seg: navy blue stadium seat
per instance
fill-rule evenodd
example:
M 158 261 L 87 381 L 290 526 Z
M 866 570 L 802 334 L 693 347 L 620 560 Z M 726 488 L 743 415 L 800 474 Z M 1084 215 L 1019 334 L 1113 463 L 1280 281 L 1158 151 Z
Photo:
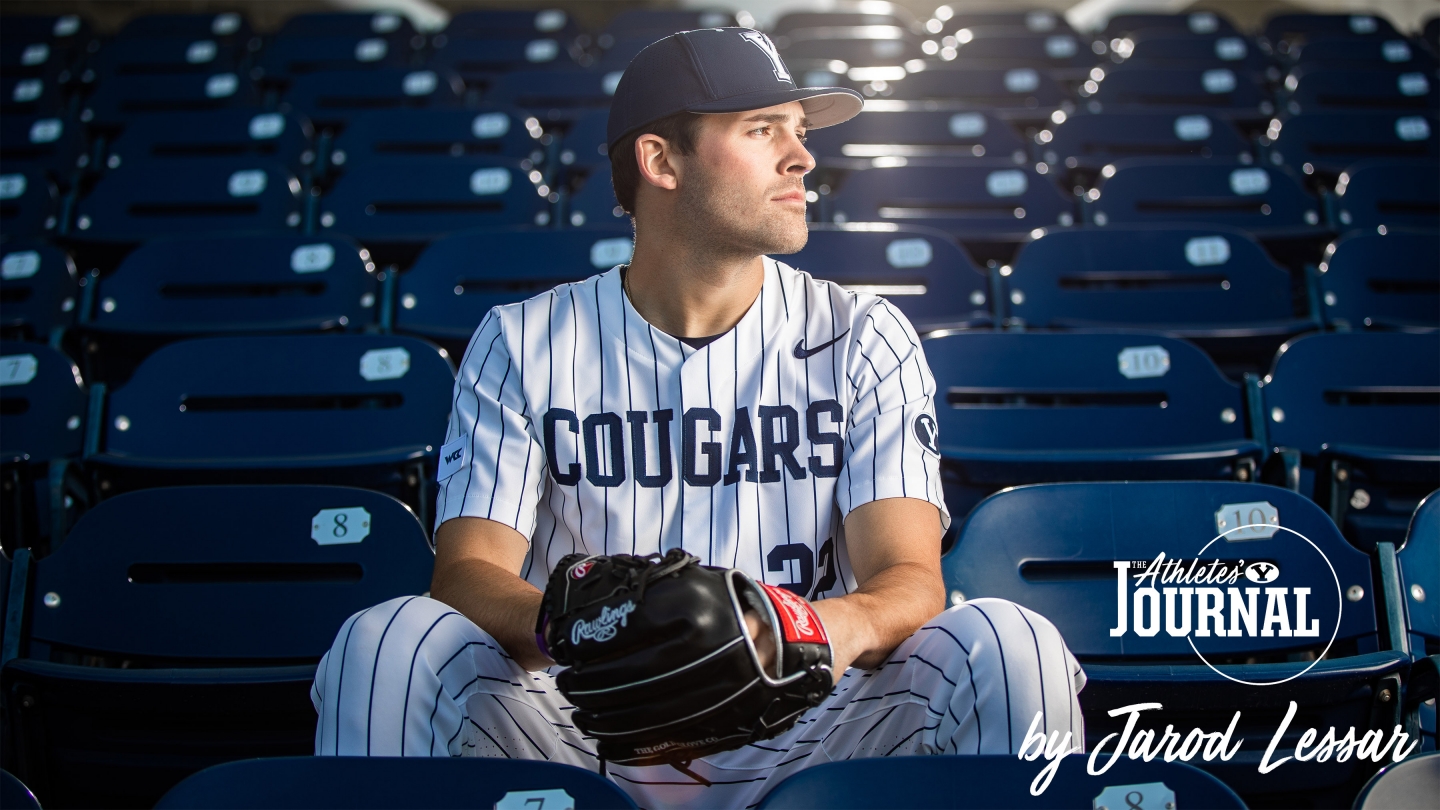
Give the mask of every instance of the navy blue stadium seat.
M 1399 110 L 1432 111 L 1440 106 L 1440 95 L 1431 79 L 1423 71 L 1397 72 L 1393 70 L 1357 68 L 1332 68 L 1322 67 L 1296 67 L 1286 78 L 1285 85 L 1288 96 L 1283 105 L 1286 112 L 1292 115 L 1339 110 Z
M 94 95 L 87 99 L 80 115 L 82 121 L 97 127 L 108 128 L 122 125 L 133 116 L 157 113 L 210 112 L 236 107 L 256 107 L 259 101 L 258 92 L 247 74 L 232 72 L 117 76 L 101 83 Z
M 112 77 L 126 76 L 177 74 L 209 74 L 238 71 L 248 53 L 243 43 L 223 43 L 211 38 L 176 37 L 134 38 L 120 37 L 109 42 L 90 60 L 103 81 Z
M 1289 777 L 1260 774 L 1257 766 L 1293 700 L 1305 708 L 1276 747 L 1290 753 L 1305 728 L 1356 727 L 1356 738 L 1373 728 L 1386 736 L 1401 720 L 1399 693 L 1411 664 L 1407 654 L 1381 648 L 1370 559 L 1347 544 L 1323 511 L 1299 495 L 1277 487 L 1237 482 L 1112 482 L 1051 484 L 1017 488 L 996 494 L 972 511 L 952 552 L 941 560 L 948 588 L 966 600 L 1000 596 L 1050 617 L 1085 670 L 1088 682 L 1078 696 L 1086 718 L 1087 751 L 1125 726 L 1128 717 L 1107 714 L 1115 708 L 1153 701 L 1163 708 L 1141 713 L 1139 727 L 1153 729 L 1157 740 L 1164 725 L 1220 733 L 1237 710 L 1232 740 L 1240 743 L 1233 759 L 1190 762 L 1218 777 L 1254 806 L 1343 806 L 1376 767 L 1371 762 L 1285 762 Z M 1143 581 L 1126 585 L 1127 620 L 1121 623 L 1117 606 L 1119 566 L 1129 561 L 1127 576 L 1132 581 L 1163 552 L 1166 560 L 1224 560 L 1238 576 L 1239 560 L 1276 566 L 1264 573 L 1288 601 L 1299 599 L 1288 588 L 1309 588 L 1306 622 L 1317 634 L 1309 638 L 1274 631 L 1264 636 L 1258 603 L 1247 619 L 1232 606 L 1244 600 L 1239 587 L 1229 589 L 1231 608 L 1222 620 L 1237 631 L 1221 638 L 1201 636 L 1198 610 L 1193 633 L 1185 606 L 1191 595 L 1183 591 L 1178 607 L 1168 579 L 1163 601 L 1156 581 L 1152 599 L 1144 599 Z M 1281 629 L 1291 625 L 1287 606 Z
M 322 199 L 323 214 L 320 219 L 324 232 L 350 235 L 374 251 L 377 245 L 426 243 L 443 234 L 475 227 L 550 224 L 549 204 L 516 161 L 484 156 L 430 160 L 413 158 L 378 161 L 352 168 L 339 178 L 332 191 Z
M 1440 164 L 1434 163 L 1374 160 L 1355 164 L 1342 173 L 1332 200 L 1334 225 L 1338 230 L 1405 227 L 1428 229 L 1440 228 Z
M 613 782 L 585 769 L 549 762 L 482 758 L 374 757 L 325 757 L 257 759 L 215 766 L 190 777 L 167 793 L 156 807 L 216 810 L 241 806 L 258 809 L 292 807 L 409 810 L 454 807 L 518 806 L 540 810 L 560 805 L 588 810 L 628 810 L 636 806 Z
M 1256 118 L 1269 115 L 1274 110 L 1268 93 L 1247 70 L 1228 67 L 1176 67 L 1135 64 L 1127 64 L 1110 69 L 1085 107 L 1091 111 L 1114 110 L 1118 107 L 1139 106 L 1150 108 L 1183 108 L 1185 112 L 1213 111 L 1236 117 Z
M 88 195 L 80 200 L 71 234 L 76 238 L 98 242 L 134 244 L 149 238 L 183 232 L 285 231 L 299 226 L 301 219 L 300 182 L 281 164 L 267 160 L 243 158 L 220 158 L 186 162 L 180 171 L 173 161 L 126 161 L 102 175 Z
M 620 78 L 621 67 L 611 71 L 570 69 L 513 71 L 499 76 L 488 89 L 485 98 L 487 103 L 518 108 L 539 113 L 555 108 L 571 111 L 571 115 L 579 115 L 581 111 L 609 107 Z
M 1392 70 L 1423 71 L 1433 74 L 1436 64 L 1436 56 L 1398 36 L 1381 41 L 1352 38 L 1328 38 L 1318 39 L 1305 43 L 1292 57 L 1297 64 L 1333 67 L 1360 68 L 1383 68 Z
M 1124 64 L 1157 66 L 1190 64 L 1232 68 L 1254 72 L 1263 72 L 1269 64 L 1268 56 L 1253 42 L 1236 34 L 1199 36 L 1179 34 L 1171 31 L 1147 32 L 1135 36 L 1124 60 Z
M 1422 28 L 1421 38 L 1424 43 L 1432 49 L 1435 53 L 1440 54 L 1440 16 L 1430 16 L 1425 22 Z
M 287 234 L 268 236 L 247 234 L 234 236 L 177 236 L 149 241 L 125 257 L 118 269 L 96 281 L 93 310 L 87 313 L 83 329 L 92 346 L 86 361 L 94 378 L 111 383 L 126 377 L 142 357 L 167 342 L 192 336 L 360 330 L 376 322 L 377 285 L 368 256 L 356 243 L 342 237 Z M 196 273 L 197 263 L 204 265 L 204 273 Z
M 1317 282 L 1327 325 L 1337 329 L 1409 329 L 1440 328 L 1440 241 L 1434 231 L 1387 230 L 1385 234 L 1370 231 L 1356 232 L 1327 248 L 1325 260 L 1320 266 Z
M 1104 40 L 1142 33 L 1163 33 L 1169 36 L 1185 36 L 1206 37 L 1214 35 L 1233 36 L 1238 31 L 1229 19 L 1212 11 L 1200 11 L 1187 14 L 1161 14 L 1123 13 L 1110 17 L 1102 33 Z
M 1374 159 L 1393 159 L 1435 161 L 1440 160 L 1440 120 L 1434 113 L 1345 111 L 1299 115 L 1284 121 L 1268 156 L 1274 165 L 1287 165 L 1298 171 L 1333 177 L 1359 161 Z
M 1014 159 L 1016 163 L 1023 163 L 1027 156 L 1026 144 L 1009 124 L 977 111 L 961 112 L 880 109 L 864 112 L 842 125 L 814 130 L 807 133 L 806 147 L 817 159 L 844 158 L 866 159 L 891 156 L 933 158 L 961 158 L 963 163 L 978 157 Z
M 124 163 L 154 160 L 208 160 L 216 158 L 246 158 L 280 162 L 297 175 L 313 164 L 315 155 L 311 147 L 312 128 L 308 120 L 298 115 L 238 108 L 200 113 L 174 113 L 136 116 L 108 147 L 108 165 L 112 168 Z
M 39 236 L 56 229 L 58 211 L 56 186 L 43 170 L 37 167 L 20 164 L 0 169 L 0 228 L 7 236 L 26 237 Z
M 881 230 L 812 223 L 807 244 L 799 253 L 773 257 L 818 279 L 828 280 L 851 290 L 882 295 L 906 316 L 919 333 L 932 329 L 984 326 L 991 324 L 988 278 L 945 233 L 922 228 L 907 227 Z
M 1129 793 L 1135 803 L 1154 800 L 1143 791 L 1162 783 L 1160 808 L 1172 793 L 1175 804 L 1241 810 L 1245 804 L 1223 783 L 1195 767 L 1182 763 L 1119 760 L 1102 776 L 1088 776 L 1084 755 L 1067 756 L 1060 764 L 1053 779 L 1039 796 L 1031 796 L 1031 784 L 1047 761 L 1028 762 L 1012 756 L 943 755 L 880 757 L 828 763 L 800 770 L 770 789 L 757 807 L 761 810 L 798 810 L 824 806 L 833 810 L 904 810 L 918 807 L 966 810 L 1055 810 L 1098 805 L 1101 794 Z
M 1411 520 L 1404 545 L 1396 556 L 1399 591 L 1398 598 L 1403 604 L 1403 615 L 1412 659 L 1418 661 L 1440 655 L 1440 602 L 1432 595 L 1440 591 L 1440 495 L 1432 491 L 1416 510 Z M 1417 706 L 1421 730 L 1425 738 L 1422 750 L 1433 751 L 1437 749 L 1436 707 L 1431 703 Z
M 88 465 L 96 471 L 102 494 L 149 486 L 198 483 L 329 483 L 364 486 L 401 497 L 424 519 L 432 512 L 434 467 L 449 408 L 453 371 L 445 354 L 433 345 L 409 337 L 347 334 L 274 337 L 217 337 L 170 343 L 149 356 L 125 385 L 109 393 L 103 424 L 96 424 Z
M 463 36 L 448 34 L 434 38 L 429 56 L 430 65 L 456 73 L 472 82 L 488 80 L 500 73 L 518 69 L 557 69 L 576 65 L 564 42 L 549 36 L 542 36 L 527 40 L 507 38 L 490 38 L 483 35 Z
M 1263 389 L 1267 438 L 1278 451 L 1268 471 L 1270 479 L 1312 495 L 1356 546 L 1369 551 L 1378 542 L 1402 543 L 1408 519 L 1422 498 L 1440 485 L 1440 333 L 1370 332 L 1316 334 L 1291 341 L 1280 350 Z
M 7 75 L 0 76 L 0 114 L 17 115 L 54 114 L 61 110 L 64 100 L 58 79 L 46 77 L 34 77 Z
M 1366 14 L 1326 14 L 1292 13 L 1273 16 L 1265 23 L 1264 34 L 1283 54 L 1295 46 L 1314 39 L 1329 37 L 1363 38 L 1377 41 L 1395 38 L 1398 34 L 1394 27 L 1385 17 Z
M 87 401 L 78 370 L 68 357 L 44 344 L 0 342 L 0 475 L 3 479 L 3 508 L 0 512 L 0 538 L 7 553 L 23 547 L 42 549 L 59 544 L 68 526 L 88 502 L 83 479 L 74 465 L 82 453 Z
M 1087 201 L 1085 212 L 1087 222 L 1102 226 L 1113 224 L 1188 224 L 1201 223 L 1236 227 L 1260 238 L 1313 235 L 1323 233 L 1320 205 L 1293 176 L 1278 168 L 1216 160 L 1199 162 L 1138 158 L 1115 163 L 1113 173 L 1102 181 L 1097 199 Z
M 79 298 L 78 276 L 74 262 L 68 254 L 44 241 L 8 240 L 0 250 L 0 336 L 9 339 L 46 342 L 54 338 L 57 331 L 63 331 L 73 323 Z
M 530 40 L 546 37 L 555 39 L 563 44 L 573 42 L 582 32 L 575 20 L 562 9 L 529 10 L 493 8 L 480 8 L 457 12 L 451 17 L 441 35 L 451 40 L 457 37 Z
M 1066 99 L 1066 92 L 1047 72 L 1028 67 L 1001 68 L 937 66 L 905 77 L 890 84 L 895 99 L 914 100 L 946 100 L 962 102 L 970 106 L 995 111 L 1015 111 L 1046 116 Z
M 596 167 L 609 167 L 607 133 L 608 111 L 596 111 L 585 114 L 577 119 L 566 129 L 559 145 L 558 160 L 562 167 L 573 167 L 580 169 L 592 170 Z
M 18 810 L 41 810 L 41 806 L 33 793 L 19 780 L 7 771 L 0 771 L 0 802 L 8 808 L 14 808 Z
M 1098 57 L 1092 51 L 1088 41 L 1069 31 L 1039 35 L 1009 27 L 976 26 L 968 29 L 970 39 L 956 43 L 954 63 L 959 64 L 972 63 L 980 66 L 998 64 L 1028 65 L 1040 68 L 1053 69 L 1088 67 L 1094 64 Z
M 239 487 L 188 486 L 131 493 L 104 502 L 80 519 L 63 547 L 33 565 L 33 586 L 24 602 L 30 625 L 27 651 L 3 667 L 4 693 L 15 738 L 16 773 L 52 806 L 152 806 L 174 783 L 212 764 L 260 756 L 312 754 L 316 718 L 309 695 L 316 664 L 348 615 L 393 597 L 421 594 L 429 585 L 434 560 L 419 521 L 402 503 L 379 493 L 341 487 L 272 485 Z M 56 735 L 57 728 L 74 731 L 74 737 Z
M 905 31 L 881 26 L 874 26 L 884 31 L 871 36 L 861 36 L 842 28 L 831 34 L 831 29 L 799 29 L 775 37 L 775 43 L 782 58 L 787 63 L 804 60 L 840 60 L 853 67 L 896 66 L 925 56 L 918 39 L 909 37 Z
M 252 27 L 243 15 L 233 12 L 222 12 L 213 14 L 196 14 L 174 13 L 146 14 L 131 18 L 117 35 L 117 39 L 156 39 L 167 38 L 214 39 L 218 42 L 232 42 L 246 44 L 253 35 Z
M 957 236 L 994 241 L 1024 241 L 1034 229 L 1073 224 L 1073 204 L 1068 195 L 1062 194 L 1049 177 L 1041 175 L 1028 166 L 935 166 L 914 164 L 905 166 L 867 169 L 850 172 L 828 198 L 822 194 L 822 215 L 838 223 L 886 221 L 934 227 Z
M 355 38 L 378 37 L 407 41 L 416 33 L 409 19 L 403 15 L 387 11 L 366 13 L 344 12 L 312 12 L 290 15 L 277 33 L 276 37 L 351 37 Z
M 600 37 L 608 35 L 613 39 L 628 37 L 649 37 L 653 41 L 673 33 L 704 28 L 737 26 L 735 15 L 727 10 L 689 10 L 641 8 L 622 11 L 611 18 Z M 610 47 L 603 41 L 599 41 L 600 47 Z
M 957 518 L 987 494 L 1005 486 L 1046 480 L 1251 479 L 1263 447 L 1249 436 L 1242 388 L 1224 378 L 1202 351 L 1181 339 L 1145 332 L 1028 333 L 975 331 L 926 338 L 924 347 L 937 384 L 936 412 L 947 503 Z
M 1022 247 L 1006 280 L 1002 303 L 1010 325 L 1046 329 L 1067 329 L 1103 327 L 1156 329 L 1185 337 L 1204 347 L 1225 370 L 1266 371 L 1275 350 L 1287 337 L 1316 328 L 1315 321 L 1293 315 L 1290 273 L 1274 264 L 1262 247 L 1249 236 L 1235 229 L 1187 226 L 1119 226 L 1053 231 Z
M 949 34 L 958 33 L 959 29 L 970 27 L 1007 27 L 1035 34 L 1046 34 L 1073 31 L 1065 17 L 1050 9 L 1032 9 L 1008 11 L 993 9 L 973 10 L 964 6 L 957 9 L 952 5 L 936 9 L 934 20 L 940 23 L 941 32 Z M 926 21 L 925 32 L 930 33 L 933 27 L 930 22 Z
M 526 126 L 527 116 L 514 110 L 492 109 L 448 109 L 384 110 L 356 116 L 336 140 L 329 162 L 342 169 L 383 159 L 488 156 L 527 159 L 536 167 L 544 162 L 545 148 Z
M 406 110 L 460 106 L 465 88 L 458 76 L 442 70 L 420 69 L 413 70 L 397 67 L 360 71 L 323 71 L 300 76 L 291 85 L 285 95 L 286 101 L 314 121 L 318 129 L 342 128 L 356 117 L 377 110 Z
M 1423 756 L 1415 755 L 1398 764 L 1388 765 L 1368 783 L 1356 798 L 1354 807 L 1358 810 L 1381 810 L 1385 808 L 1409 806 L 1422 807 L 1434 799 L 1440 787 L 1440 754 L 1431 753 Z
M 76 38 L 72 36 L 66 40 L 53 37 L 50 30 L 23 30 L 31 27 L 20 23 L 25 18 L 8 17 L 7 29 L 0 37 L 4 44 L 0 51 L 0 75 L 13 76 L 46 77 L 59 80 L 62 85 L 74 78 L 73 70 L 82 58 L 81 48 L 74 47 Z M 7 30 L 16 25 L 20 30 L 15 31 Z
M 472 335 L 492 307 L 526 300 L 561 284 L 579 281 L 629 261 L 633 247 L 633 234 L 628 227 L 551 230 L 475 230 L 458 233 L 434 241 L 399 279 L 394 329 L 432 340 L 447 349 L 453 357 L 461 357 Z
M 256 73 L 268 82 L 285 82 L 309 73 L 340 71 L 365 72 L 386 68 L 396 70 L 411 67 L 415 52 L 410 42 L 392 35 L 347 36 L 335 34 L 319 36 L 289 36 L 283 32 L 269 41 L 257 60 Z
M 855 4 L 824 9 L 790 11 L 778 17 L 770 29 L 772 37 L 778 37 L 797 31 L 808 31 L 870 26 L 890 26 L 912 33 L 919 34 L 919 28 L 911 12 L 901 5 L 887 2 L 865 4 Z
M 59 116 L 42 114 L 26 116 L 17 115 L 0 118 L 0 173 L 6 173 L 16 165 L 32 166 L 43 170 L 58 183 L 67 183 L 77 166 L 77 161 L 83 153 L 83 140 L 76 125 Z
M 570 195 L 564 215 L 566 224 L 574 227 L 589 226 L 629 225 L 628 216 L 620 206 L 615 196 L 608 161 L 605 165 L 597 167 L 580 182 L 584 183 Z
M 1088 188 L 1094 185 L 1098 173 L 1106 165 L 1125 158 L 1144 157 L 1215 158 L 1231 161 L 1253 160 L 1253 146 L 1224 118 L 1203 113 L 1108 112 L 1098 115 L 1076 114 L 1051 128 L 1051 140 L 1040 148 L 1040 156 L 1051 169 L 1065 174 L 1069 181 Z
M 0 32 L 0 40 L 8 51 L 17 46 L 21 48 L 33 44 L 45 44 L 48 49 L 69 51 L 79 46 L 83 47 L 92 37 L 92 30 L 88 21 L 76 14 L 59 15 L 7 15 L 6 24 Z

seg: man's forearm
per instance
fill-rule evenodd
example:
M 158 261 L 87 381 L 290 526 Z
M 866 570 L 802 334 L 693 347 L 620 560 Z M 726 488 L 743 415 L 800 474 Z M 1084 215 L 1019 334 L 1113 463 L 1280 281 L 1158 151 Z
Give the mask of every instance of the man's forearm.
M 871 668 L 879 666 L 896 647 L 928 621 L 944 609 L 943 584 L 934 571 L 922 565 L 901 563 L 892 566 L 871 577 L 862 588 L 845 596 L 821 600 L 813 605 L 825 625 L 831 640 L 837 682 L 846 667 Z
M 518 664 L 528 670 L 544 669 L 554 663 L 540 652 L 535 640 L 535 623 L 542 599 L 542 591 L 497 565 L 478 559 L 464 559 L 437 570 L 432 585 L 431 597 L 452 606 L 493 637 Z

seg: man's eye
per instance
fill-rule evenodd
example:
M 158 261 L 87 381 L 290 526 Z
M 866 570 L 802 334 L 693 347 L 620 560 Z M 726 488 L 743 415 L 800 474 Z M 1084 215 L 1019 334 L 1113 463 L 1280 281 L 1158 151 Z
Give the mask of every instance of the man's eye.
M 800 143 L 805 144 L 808 140 L 808 136 L 801 133 L 798 137 Z

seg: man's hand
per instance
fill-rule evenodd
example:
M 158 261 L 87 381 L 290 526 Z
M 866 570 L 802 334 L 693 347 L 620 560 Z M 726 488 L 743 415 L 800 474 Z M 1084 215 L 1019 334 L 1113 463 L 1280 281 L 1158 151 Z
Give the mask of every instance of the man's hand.
M 929 502 L 908 498 L 896 498 L 870 502 L 852 511 L 844 523 L 847 550 L 858 588 L 845 596 L 820 600 L 812 604 L 824 623 L 832 645 L 835 682 L 839 681 L 848 665 L 868 669 L 880 666 L 897 646 L 945 608 L 944 589 L 939 550 L 942 533 L 938 509 Z
M 774 677 L 773 669 L 775 662 L 775 637 L 766 619 L 752 610 L 746 610 L 744 615 L 747 631 L 755 646 L 758 656 L 761 670 Z
M 444 521 L 436 532 L 436 558 L 431 590 L 432 598 L 450 605 L 494 638 L 520 666 L 533 671 L 551 666 L 554 662 L 540 652 L 535 640 L 535 624 L 542 598 L 541 592 L 518 575 L 528 549 L 528 541 L 510 526 L 482 518 L 461 517 Z

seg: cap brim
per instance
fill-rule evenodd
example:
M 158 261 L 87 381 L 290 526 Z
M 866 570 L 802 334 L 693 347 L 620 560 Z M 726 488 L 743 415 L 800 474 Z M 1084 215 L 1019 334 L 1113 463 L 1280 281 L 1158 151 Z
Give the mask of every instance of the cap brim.
M 688 112 L 706 114 L 733 113 L 759 109 L 797 101 L 801 102 L 811 129 L 817 129 L 843 123 L 861 112 L 864 98 L 856 91 L 839 87 L 810 87 L 791 90 L 766 91 L 740 95 L 687 108 Z

